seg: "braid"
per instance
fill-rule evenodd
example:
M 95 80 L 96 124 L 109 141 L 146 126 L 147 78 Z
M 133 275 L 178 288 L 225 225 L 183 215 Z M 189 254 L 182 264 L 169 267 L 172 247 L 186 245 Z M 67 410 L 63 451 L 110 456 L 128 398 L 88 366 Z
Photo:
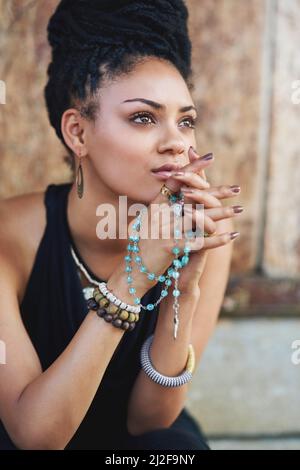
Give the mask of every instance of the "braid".
M 59 137 L 66 147 L 61 130 L 61 118 L 65 110 L 74 106 L 87 118 L 94 119 L 97 111 L 96 94 L 104 78 L 112 79 L 122 74 L 130 72 L 138 62 L 149 56 L 161 58 L 171 62 L 179 71 L 188 84 L 191 74 L 191 47 L 187 27 L 188 12 L 183 0 L 103 0 L 61 0 L 48 24 L 48 40 L 52 50 L 52 60 L 47 69 L 48 80 L 44 92 L 50 122 Z

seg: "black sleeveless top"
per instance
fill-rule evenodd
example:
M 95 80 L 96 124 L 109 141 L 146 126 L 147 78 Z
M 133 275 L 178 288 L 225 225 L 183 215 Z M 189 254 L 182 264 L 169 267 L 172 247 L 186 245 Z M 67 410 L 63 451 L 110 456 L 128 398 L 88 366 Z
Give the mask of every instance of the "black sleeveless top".
M 71 236 L 67 218 L 68 195 L 71 188 L 71 183 L 57 185 L 53 183 L 46 188 L 44 200 L 46 208 L 46 225 L 34 262 L 20 309 L 23 322 L 38 355 L 44 372 L 54 362 L 67 346 L 83 321 L 88 311 L 76 265 L 70 250 L 70 245 L 79 256 Z M 126 425 L 128 399 L 134 382 L 140 370 L 139 355 L 143 343 L 148 336 L 154 332 L 160 305 L 150 312 L 142 312 L 140 319 L 133 331 L 124 333 L 109 363 L 92 403 L 78 429 L 65 449 L 122 449 L 122 444 L 129 437 Z M 174 423 L 174 427 L 186 429 L 200 437 L 200 427 L 184 408 Z M 163 283 L 158 283 L 142 297 L 142 304 L 153 303 L 159 298 Z M 0 449 L 16 449 L 0 420 Z M 85 266 L 90 275 L 98 281 L 102 281 Z
M 78 329 L 88 312 L 76 266 L 70 250 L 70 243 L 77 252 L 70 234 L 67 218 L 67 202 L 71 184 L 49 185 L 45 193 L 45 201 L 47 221 L 44 233 L 37 252 L 20 309 L 24 324 L 39 357 L 43 371 L 49 367 L 65 349 Z M 148 314 L 140 316 L 140 320 L 132 332 L 125 332 L 113 355 L 92 403 L 84 419 L 68 445 L 68 448 L 107 449 L 110 443 L 117 443 L 126 432 L 126 409 L 131 388 L 140 369 L 139 360 L 139 352 L 143 342 L 154 331 L 159 306 Z M 162 285 L 157 284 L 144 295 L 142 304 L 153 302 L 159 297 Z M 0 432 L 0 441 L 10 440 L 3 426 Z M 103 281 L 96 276 L 88 269 L 91 276 L 98 281 Z

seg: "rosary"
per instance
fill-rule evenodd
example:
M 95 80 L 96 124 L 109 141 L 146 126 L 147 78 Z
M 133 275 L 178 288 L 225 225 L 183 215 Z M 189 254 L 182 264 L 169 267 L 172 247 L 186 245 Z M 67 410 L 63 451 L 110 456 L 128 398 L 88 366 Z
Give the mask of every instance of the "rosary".
M 128 254 L 124 257 L 126 263 L 125 272 L 127 276 L 127 282 L 129 286 L 128 292 L 134 297 L 134 305 L 139 305 L 141 309 L 151 311 L 160 303 L 162 299 L 168 295 L 168 290 L 174 278 L 174 288 L 172 292 L 174 299 L 173 307 L 174 313 L 174 323 L 173 336 L 176 340 L 179 326 L 179 300 L 180 292 L 178 288 L 178 280 L 180 276 L 180 270 L 189 263 L 189 256 L 190 248 L 186 242 L 183 251 L 183 256 L 179 260 L 180 250 L 178 243 L 181 232 L 181 218 L 184 201 L 184 197 L 183 193 L 175 194 L 170 191 L 164 184 L 161 190 L 162 194 L 167 195 L 169 206 L 173 209 L 175 217 L 174 238 L 174 247 L 172 251 L 174 258 L 172 265 L 164 275 L 157 275 L 153 272 L 149 272 L 143 263 L 140 254 L 139 244 L 140 238 L 139 233 L 142 227 L 141 222 L 142 215 L 148 209 L 144 208 L 141 212 L 133 226 L 134 231 L 129 237 L 130 242 L 127 246 L 127 250 Z M 159 299 L 154 304 L 150 303 L 142 306 L 140 297 L 135 297 L 136 289 L 132 286 L 133 282 L 132 274 L 132 261 L 136 264 L 140 272 L 146 275 L 149 280 L 155 280 L 161 283 L 164 283 L 164 287 L 161 292 Z
M 134 305 L 131 310 L 142 310 L 152 311 L 169 293 L 168 291 L 174 279 L 174 287 L 172 294 L 174 298 L 173 307 L 174 314 L 173 321 L 173 338 L 177 338 L 179 323 L 179 303 L 180 291 L 178 288 L 178 282 L 180 275 L 180 270 L 189 263 L 189 254 L 191 249 L 187 242 L 185 243 L 182 256 L 179 258 L 181 250 L 178 245 L 178 241 L 181 235 L 181 219 L 184 203 L 184 195 L 182 192 L 176 193 L 171 192 L 164 184 L 161 189 L 161 193 L 168 197 L 168 203 L 174 213 L 175 218 L 174 231 L 174 246 L 172 250 L 174 257 L 172 264 L 163 275 L 157 275 L 153 272 L 149 272 L 147 268 L 143 263 L 140 253 L 139 243 L 140 239 L 140 233 L 142 226 L 142 216 L 148 210 L 145 207 L 139 214 L 133 226 L 133 231 L 128 238 L 130 242 L 127 246 L 127 254 L 124 258 L 125 262 L 125 273 L 127 277 L 128 291 L 134 298 Z M 133 279 L 132 274 L 133 268 L 132 263 L 135 263 L 140 272 L 147 276 L 150 281 L 156 280 L 164 285 L 159 298 L 155 303 L 149 303 L 146 305 L 141 304 L 141 299 L 135 296 L 136 290 L 133 284 Z M 91 284 L 96 285 L 104 295 L 108 293 L 106 287 L 92 278 L 78 258 L 74 250 L 71 245 L 71 253 L 78 267 L 84 274 Z M 83 289 L 86 300 L 90 298 L 94 290 L 91 286 Z M 186 234 L 186 239 L 193 238 L 194 234 L 193 230 L 188 230 Z

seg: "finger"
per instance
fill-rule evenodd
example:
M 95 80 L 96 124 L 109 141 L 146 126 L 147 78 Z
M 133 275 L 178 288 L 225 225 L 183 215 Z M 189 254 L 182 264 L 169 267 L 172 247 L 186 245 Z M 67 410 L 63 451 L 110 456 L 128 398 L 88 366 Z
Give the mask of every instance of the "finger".
M 215 233 L 217 229 L 217 227 L 215 223 L 208 215 L 204 214 L 204 231 L 210 234 L 211 235 Z M 193 217 L 195 217 L 195 221 L 197 224 L 197 215 L 196 217 L 193 213 Z
M 227 185 L 221 185 L 223 186 L 216 187 L 212 187 L 208 189 L 208 192 L 215 197 L 219 199 L 224 199 L 236 196 L 240 194 L 241 190 L 240 186 L 236 185 L 231 185 L 233 186 Z
M 196 174 L 202 171 L 209 166 L 212 162 L 214 158 L 212 152 L 201 157 L 196 159 L 189 164 L 181 168 L 177 171 L 185 172 L 189 172 L 196 173 Z M 171 178 L 172 177 L 175 172 L 172 172 Z
M 194 231 L 198 227 L 202 232 L 204 231 L 210 234 L 214 234 L 217 228 L 216 223 L 202 210 L 191 209 L 189 208 L 184 210 L 184 217 L 186 217 L 184 224 L 185 230 L 193 229 Z M 188 225 L 188 221 L 192 222 L 192 226 Z
M 199 158 L 200 158 L 200 156 L 192 146 L 189 149 L 188 153 L 189 157 L 191 163 Z M 204 168 L 197 173 L 206 181 L 207 181 L 207 177 L 206 176 Z
M 198 159 L 199 158 L 196 153 L 192 146 L 191 145 L 188 151 L 188 154 L 190 163 L 191 163 Z
M 189 152 L 190 164 L 189 164 L 182 168 L 183 171 L 199 172 L 206 168 L 213 162 L 214 158 L 213 154 L 211 152 L 201 156 L 197 154 L 193 147 L 189 147 Z M 193 161 L 191 163 L 191 158 L 192 158 Z
M 199 158 L 199 156 L 195 150 L 191 145 L 188 152 L 188 154 L 190 162 L 191 163 L 195 161 Z M 206 176 L 204 168 L 203 170 L 201 170 L 196 174 L 198 174 L 206 181 L 207 181 L 207 177 Z
M 172 175 L 172 176 L 176 181 L 180 181 L 182 186 L 183 185 L 184 185 L 201 189 L 210 189 L 210 185 L 203 177 L 198 174 L 194 172 L 188 171 L 183 171 L 179 170 L 181 171 L 174 171 Z
M 204 239 L 204 242 L 203 249 L 211 249 L 216 248 L 220 246 L 223 246 L 236 239 L 240 234 L 239 232 L 226 232 L 228 233 L 219 234 L 208 237 Z
M 202 178 L 206 181 L 207 181 L 207 176 L 206 178 L 205 170 L 201 170 L 203 171 L 199 171 L 201 172 L 199 173 Z
M 209 208 L 220 207 L 222 206 L 222 203 L 217 198 L 210 194 L 209 193 L 207 189 L 203 190 L 192 188 L 187 187 L 182 187 L 181 190 L 185 196 L 186 196 L 194 202 L 201 204 L 204 204 L 205 208 Z
M 190 147 L 188 154 L 189 154 L 190 163 L 182 168 L 181 171 L 201 172 L 204 171 L 204 168 L 208 167 L 213 160 L 213 154 L 209 153 L 199 158 L 198 154 Z M 166 180 L 165 185 L 173 192 L 179 192 L 181 185 L 180 181 L 176 181 L 172 175 Z M 210 184 L 206 181 L 206 177 L 204 172 L 204 178 L 198 175 L 202 180 L 202 188 L 209 188 Z M 158 193 L 155 199 L 155 203 L 160 203 L 164 201 L 164 196 Z
M 206 250 L 212 249 L 226 245 L 237 238 L 241 234 L 238 232 L 225 232 L 227 233 L 218 234 L 203 238 L 204 237 L 195 238 L 193 241 L 189 242 L 189 244 L 191 251 Z
M 182 181 L 181 186 L 187 185 L 188 186 L 192 188 L 201 189 L 209 189 L 210 187 L 209 183 L 202 178 L 199 174 L 192 172 L 183 172 L 179 171 L 181 172 L 174 172 L 174 177 L 178 180 Z
M 210 152 L 210 154 L 205 155 L 202 157 L 185 166 L 180 169 L 180 172 L 188 172 L 197 174 L 197 172 L 199 172 L 210 165 L 210 164 L 213 160 L 213 156 Z M 179 181 L 176 181 L 176 178 L 174 178 L 174 172 L 173 171 L 170 177 L 166 182 L 167 187 L 168 187 L 173 191 L 179 191 L 180 187 Z M 210 187 L 209 183 L 198 175 L 202 180 L 202 186 L 205 187 Z
M 230 206 L 219 208 L 206 209 L 204 213 L 212 219 L 212 220 L 216 221 L 220 220 L 237 216 L 241 213 L 242 213 L 244 209 L 242 206 L 237 205 L 235 206 Z
M 196 155 L 194 150 L 193 152 L 191 146 L 188 152 L 190 161 L 191 162 L 183 167 L 179 170 L 183 172 L 185 171 L 196 172 L 194 173 L 200 172 L 210 165 L 213 160 L 213 154 L 209 153 L 199 158 L 197 153 Z M 180 182 L 173 178 L 173 173 L 166 181 L 165 185 L 173 192 L 178 192 L 181 186 Z M 207 188 L 211 186 L 206 180 L 206 178 L 202 178 L 202 186 Z M 158 199 L 161 199 L 159 195 L 158 194 Z M 194 159 L 195 155 L 198 157 Z M 191 152 L 193 155 L 190 156 Z
M 240 186 L 236 185 L 224 185 L 217 187 L 213 187 L 206 189 L 206 192 L 218 199 L 220 200 L 225 199 L 236 196 L 240 194 L 241 190 Z M 193 189 L 195 189 L 188 186 L 182 186 L 180 190 L 184 192 L 186 199 L 189 203 L 191 201 L 192 194 L 193 193 L 188 190 Z M 189 197 L 190 192 L 191 196 Z
M 198 159 L 201 158 L 199 154 L 195 149 L 195 148 L 191 146 L 191 148 L 189 150 L 191 154 L 192 156 L 193 154 L 193 161 L 195 161 L 198 157 Z M 205 171 L 205 169 L 201 169 L 198 173 L 205 181 L 207 181 L 207 177 Z M 209 155 L 208 153 L 207 155 Z
M 199 157 L 193 147 L 191 146 L 188 151 L 189 159 L 191 163 L 199 158 Z M 207 181 L 207 177 L 206 176 L 204 168 L 203 170 L 201 170 L 196 174 L 200 174 L 198 175 L 203 178 L 203 180 Z M 210 187 L 210 184 L 208 184 L 208 187 Z

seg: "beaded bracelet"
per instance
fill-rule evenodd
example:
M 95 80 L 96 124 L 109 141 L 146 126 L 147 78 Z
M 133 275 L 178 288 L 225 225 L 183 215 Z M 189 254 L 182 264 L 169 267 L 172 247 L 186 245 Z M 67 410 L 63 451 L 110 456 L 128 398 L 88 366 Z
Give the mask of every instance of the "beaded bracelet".
M 188 357 L 185 370 L 179 376 L 173 377 L 163 375 L 154 369 L 149 354 L 150 349 L 154 335 L 150 335 L 147 339 L 142 346 L 140 358 L 142 367 L 145 373 L 156 383 L 165 387 L 177 387 L 185 384 L 191 380 L 192 378 L 195 366 L 195 357 L 194 350 L 192 344 L 189 344 Z
M 114 327 L 120 328 L 124 330 L 131 331 L 135 328 L 136 324 L 139 320 L 139 313 L 134 313 L 122 308 L 117 306 L 112 302 L 103 294 L 102 294 L 98 288 L 94 288 L 93 297 L 87 300 L 88 309 L 96 311 L 97 315 L 102 318 L 107 322 L 111 323 Z
M 118 298 L 107 288 L 107 284 L 105 282 L 101 282 L 99 285 L 99 291 L 113 303 L 117 306 L 128 311 L 128 312 L 137 313 L 135 314 L 140 313 L 141 308 L 142 307 L 133 305 L 129 305 L 123 302 Z

